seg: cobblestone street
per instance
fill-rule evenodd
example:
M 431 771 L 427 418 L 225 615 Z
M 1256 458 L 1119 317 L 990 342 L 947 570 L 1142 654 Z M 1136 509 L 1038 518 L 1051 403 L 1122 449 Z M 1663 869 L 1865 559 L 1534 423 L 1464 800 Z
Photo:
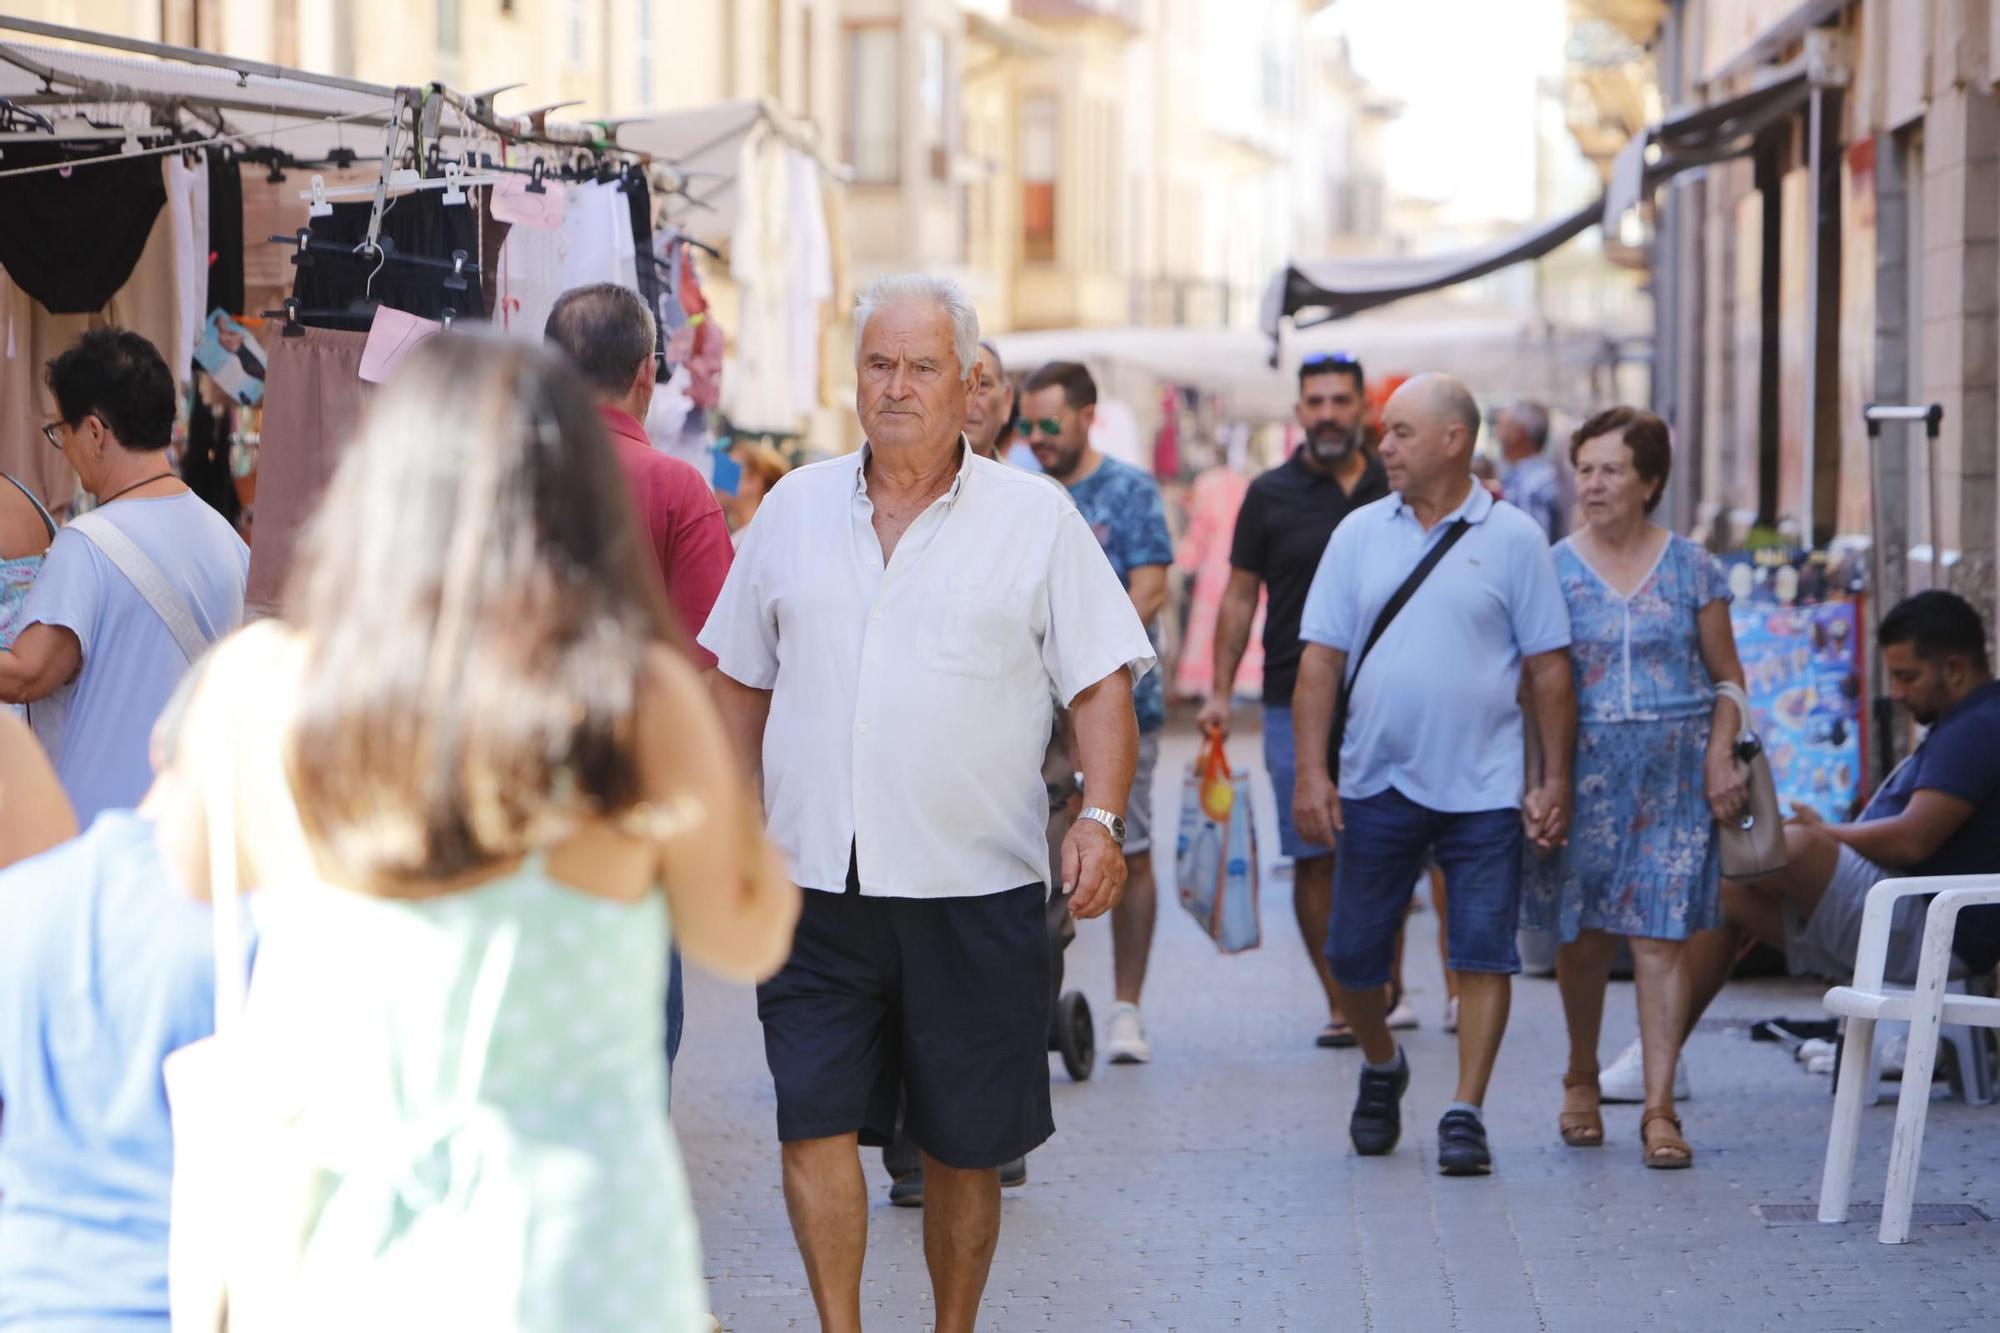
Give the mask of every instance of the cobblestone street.
M 1836 1227 L 1765 1221 L 1759 1205 L 1814 1205 L 1829 1113 L 1828 1078 L 1806 1073 L 1779 1045 L 1751 1043 L 1744 1026 L 1755 1017 L 1819 1015 L 1819 987 L 1771 981 L 1732 986 L 1688 1049 L 1694 1097 L 1682 1112 L 1698 1162 L 1686 1172 L 1648 1172 L 1639 1164 L 1638 1107 L 1606 1107 L 1607 1147 L 1566 1150 L 1554 1131 L 1565 1045 L 1554 980 L 1521 978 L 1487 1113 L 1497 1165 L 1492 1178 L 1444 1179 L 1435 1172 L 1433 1128 L 1452 1090 L 1453 1041 L 1440 1030 L 1443 994 L 1431 913 L 1412 919 L 1408 977 L 1424 1026 L 1404 1039 L 1413 1067 L 1402 1146 L 1385 1160 L 1353 1157 L 1344 1129 L 1360 1057 L 1311 1045 L 1324 1013 L 1290 914 L 1290 879 L 1263 878 L 1264 948 L 1222 959 L 1175 903 L 1171 881 L 1172 823 L 1192 734 L 1171 732 L 1160 763 L 1161 914 L 1145 1010 L 1156 1059 L 1149 1067 L 1100 1067 L 1088 1083 L 1070 1084 L 1053 1058 L 1057 1137 L 1030 1159 L 1030 1184 L 1009 1194 L 982 1328 L 1012 1330 L 1513 1330 L 1991 1328 L 2000 1300 L 1994 1224 L 1918 1225 L 1908 1246 L 1878 1246 L 1871 1219 Z M 714 1308 L 730 1333 L 816 1327 L 780 1195 L 771 1092 L 751 992 L 691 972 L 688 1037 L 676 1078 L 676 1119 L 699 1206 Z M 873 1199 L 865 1305 L 871 1331 L 929 1327 L 919 1213 L 889 1208 L 878 1155 L 865 1155 Z M 2000 1217 L 2000 1171 L 1992 1146 L 2000 1108 L 1937 1102 L 1925 1146 L 1918 1204 L 1963 1203 Z M 1108 926 L 1088 922 L 1068 954 L 1068 987 L 1086 991 L 1101 1023 L 1110 1003 Z M 1855 1197 L 1878 1202 L 1894 1106 L 1888 1100 L 1867 1113 Z M 1613 983 L 1603 1055 L 1607 1062 L 1635 1033 L 1630 983 Z M 1256 762 L 1258 737 L 1245 726 L 1230 747 L 1239 766 Z M 1260 787 L 1265 859 L 1273 853 L 1268 787 Z

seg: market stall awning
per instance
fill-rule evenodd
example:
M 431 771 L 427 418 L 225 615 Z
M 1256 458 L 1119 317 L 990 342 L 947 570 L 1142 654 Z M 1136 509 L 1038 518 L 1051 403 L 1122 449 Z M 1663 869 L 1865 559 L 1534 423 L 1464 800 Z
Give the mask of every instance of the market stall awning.
M 1619 352 L 1603 334 L 1539 327 L 1519 316 L 1496 312 L 1428 310 L 1417 315 L 1374 314 L 1311 330 L 1285 342 L 1282 365 L 1275 370 L 1268 362 L 1269 342 L 1254 330 L 1165 327 L 1076 328 L 996 334 L 994 340 L 1009 371 L 1028 371 L 1045 362 L 1060 359 L 1130 367 L 1169 383 L 1218 394 L 1234 418 L 1256 421 L 1289 419 L 1296 399 L 1296 370 L 1301 359 L 1316 352 L 1341 351 L 1359 357 L 1372 377 L 1439 369 L 1458 375 L 1482 395 L 1529 396 L 1565 403 L 1593 366 L 1609 365 Z
M 1285 318 L 1301 327 L 1345 317 L 1409 297 L 1462 283 L 1547 254 L 1599 222 L 1612 225 L 1657 186 L 1682 171 L 1747 154 L 1765 131 L 1804 107 L 1816 83 L 1803 69 L 1788 72 L 1765 86 L 1724 101 L 1667 118 L 1635 136 L 1619 154 L 1606 196 L 1557 219 L 1539 223 L 1486 246 L 1428 256 L 1295 262 L 1276 274 L 1266 291 L 1261 313 L 1264 332 L 1276 339 Z
M 686 180 L 685 192 L 666 201 L 668 216 L 687 233 L 709 244 L 720 245 L 730 239 L 740 206 L 739 186 L 743 146 L 755 132 L 766 132 L 813 159 L 828 175 L 839 176 L 808 130 L 767 99 L 741 99 L 686 110 L 629 117 L 608 123 L 614 140 L 620 147 L 671 162 Z
M 1815 84 L 1803 69 L 1734 98 L 1669 117 L 1635 135 L 1617 157 L 1604 203 L 1605 224 L 1613 225 L 1660 184 L 1683 171 L 1735 158 L 1750 152 L 1764 132 L 1805 107 Z
M 212 133 L 239 133 L 246 142 L 269 144 L 299 158 L 320 158 L 343 146 L 364 155 L 381 153 L 381 132 L 393 108 L 395 89 L 341 81 L 324 82 L 153 57 L 0 39 L 0 97 L 26 107 L 44 107 L 52 115 L 89 113 L 93 120 L 132 121 L 131 108 L 144 107 L 153 115 L 171 109 Z
M 1276 338 L 1282 320 L 1308 314 L 1302 325 L 1339 319 L 1415 295 L 1452 286 L 1546 254 L 1598 222 L 1603 205 L 1593 203 L 1565 217 L 1527 229 L 1488 246 L 1421 257 L 1313 261 L 1289 265 L 1275 277 L 1264 298 L 1261 321 L 1265 332 Z

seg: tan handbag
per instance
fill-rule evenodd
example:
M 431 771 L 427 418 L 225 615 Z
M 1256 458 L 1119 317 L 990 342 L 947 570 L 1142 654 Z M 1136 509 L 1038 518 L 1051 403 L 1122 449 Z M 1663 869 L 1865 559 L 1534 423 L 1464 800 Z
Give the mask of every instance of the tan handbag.
M 1749 702 L 1744 689 L 1732 682 L 1718 683 L 1716 694 L 1733 700 L 1739 713 L 1739 731 L 1734 751 L 1737 762 L 1747 768 L 1747 811 L 1737 819 L 1716 822 L 1722 875 L 1735 880 L 1755 879 L 1785 869 L 1788 859 L 1781 812 L 1769 760 L 1752 726 Z

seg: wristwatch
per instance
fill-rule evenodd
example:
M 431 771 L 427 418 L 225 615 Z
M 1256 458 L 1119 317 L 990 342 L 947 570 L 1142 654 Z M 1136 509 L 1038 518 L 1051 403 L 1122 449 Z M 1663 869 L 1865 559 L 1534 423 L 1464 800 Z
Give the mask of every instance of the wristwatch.
M 1102 808 L 1096 807 L 1088 807 L 1081 812 L 1079 818 L 1097 822 L 1107 829 L 1117 844 L 1122 848 L 1126 838 L 1126 822 L 1122 817 Z

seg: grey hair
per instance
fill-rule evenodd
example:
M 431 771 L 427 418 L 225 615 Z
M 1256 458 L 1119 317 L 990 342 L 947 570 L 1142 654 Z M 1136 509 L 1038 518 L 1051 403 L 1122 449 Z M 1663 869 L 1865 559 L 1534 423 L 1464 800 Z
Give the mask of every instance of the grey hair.
M 544 335 L 547 342 L 564 355 L 597 395 L 619 399 L 629 390 L 641 364 L 652 359 L 656 344 L 656 321 L 648 303 L 637 291 L 606 281 L 574 288 L 558 297 L 546 321 Z
M 858 298 L 855 310 L 855 338 L 857 363 L 868 320 L 879 310 L 907 302 L 925 302 L 947 315 L 952 325 L 953 352 L 959 363 L 961 381 L 969 381 L 977 364 L 980 336 L 978 316 L 962 285 L 952 278 L 912 273 L 884 276 L 875 280 Z
M 1512 404 L 1506 409 L 1507 413 L 1522 429 L 1532 441 L 1538 453 L 1546 448 L 1550 426 L 1548 410 L 1538 402 L 1524 399 Z

